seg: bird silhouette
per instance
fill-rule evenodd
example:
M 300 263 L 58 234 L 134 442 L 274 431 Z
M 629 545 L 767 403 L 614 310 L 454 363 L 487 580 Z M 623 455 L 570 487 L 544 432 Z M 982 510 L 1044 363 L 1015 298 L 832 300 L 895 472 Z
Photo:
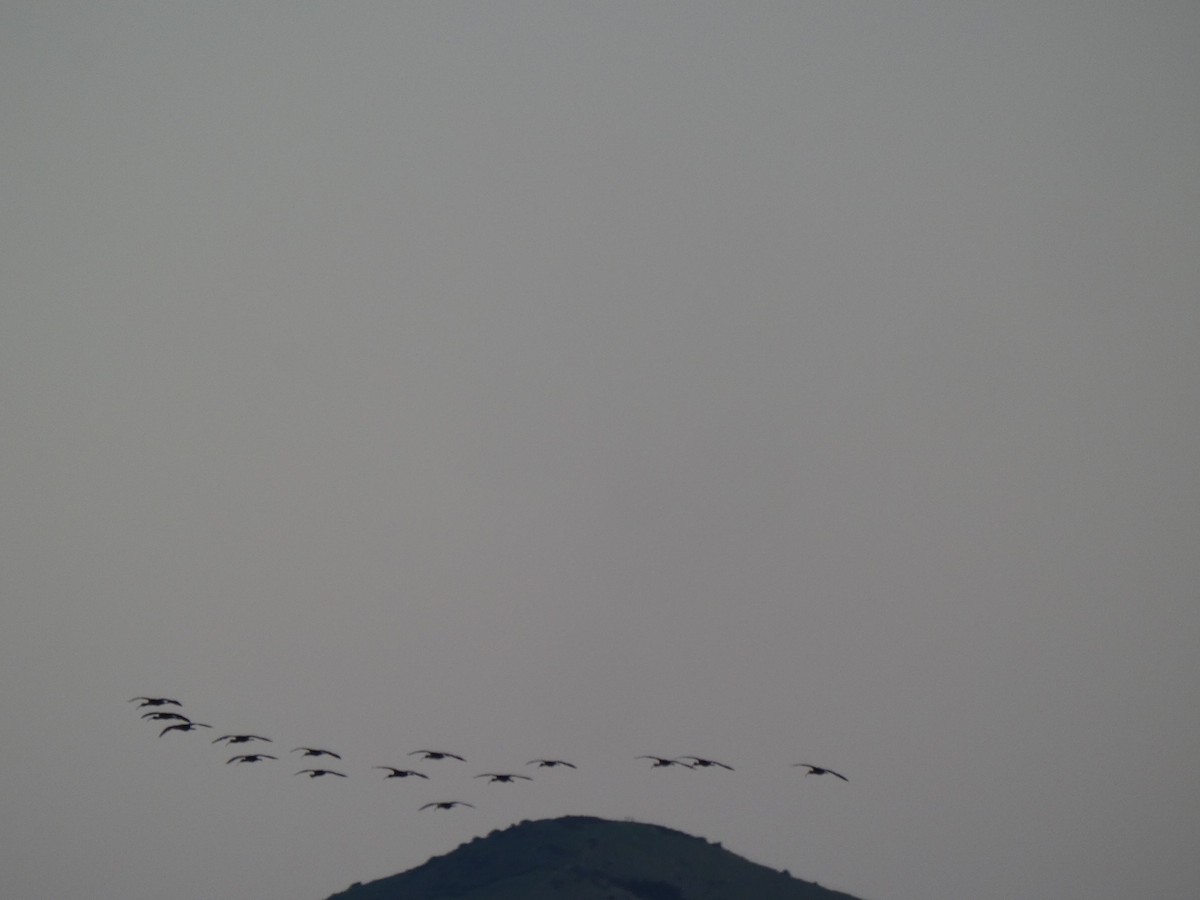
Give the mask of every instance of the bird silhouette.
M 312 768 L 298 771 L 293 775 L 308 774 L 311 779 L 321 777 L 327 775 L 333 775 L 345 778 L 346 775 L 338 771 L 320 768 Z
M 235 763 L 252 763 L 260 761 L 264 759 L 270 759 L 274 760 L 278 757 L 266 754 L 242 754 L 244 755 L 235 756 L 226 761 L 226 764 Z
M 578 768 L 574 764 L 564 760 L 556 759 L 535 759 L 528 762 L 527 765 L 535 765 L 541 768 L 550 768 L 562 766 L 573 768 Z
M 167 704 L 172 704 L 178 706 L 183 706 L 178 700 L 164 697 L 136 697 L 131 699 L 127 702 L 132 702 L 143 701 L 139 704 L 139 708 L 150 706 L 159 706 Z
M 313 757 L 328 756 L 339 759 L 343 758 L 339 754 L 325 749 L 305 747 L 296 747 L 291 752 L 303 751 L 304 757 Z
M 457 806 L 462 806 L 474 808 L 473 804 L 468 803 L 461 801 L 438 801 L 427 803 L 420 807 L 421 811 L 428 808 L 433 808 L 446 810 L 451 809 Z
M 236 744 L 247 743 L 255 740 L 268 742 L 272 742 L 270 738 L 248 734 L 233 734 L 229 735 L 225 735 L 213 740 L 211 743 L 218 743 L 226 740 L 230 744 Z
M 654 760 L 652 767 L 656 768 L 661 767 L 680 766 L 686 768 L 693 768 L 693 764 L 680 761 L 680 759 L 672 759 L 649 755 L 642 755 L 637 757 Z
M 848 781 L 847 777 L 831 769 L 804 763 L 793 764 L 793 765 L 806 767 L 810 770 L 805 773 L 805 776 L 812 774 L 817 775 L 831 774 L 844 781 Z
M 388 770 L 390 774 L 386 775 L 385 778 L 406 778 L 412 776 L 428 779 L 428 776 L 420 772 L 413 770 L 402 769 L 388 766 L 373 766 L 374 769 Z
M 207 724 L 188 721 L 187 722 L 166 726 L 160 733 L 160 738 L 168 732 L 175 730 L 183 732 L 192 731 L 200 727 L 211 728 L 212 726 Z
M 148 720 L 167 721 L 172 720 L 186 722 L 192 721 L 189 717 L 175 712 L 166 712 L 161 711 L 157 712 L 149 712 L 142 714 L 141 719 Z
M 532 780 L 530 776 L 507 773 L 484 773 L 474 776 L 476 778 L 488 778 L 490 783 L 512 783 L 515 779 Z
M 442 751 L 421 750 L 411 752 L 407 755 L 419 755 L 428 760 L 439 760 L 448 758 L 452 758 L 461 761 L 465 761 L 464 758 L 456 754 Z
M 720 767 L 728 770 L 733 771 L 733 767 L 724 763 L 709 759 L 693 756 L 684 756 L 679 759 L 692 761 L 691 765 L 694 767 L 706 768 L 711 767 Z

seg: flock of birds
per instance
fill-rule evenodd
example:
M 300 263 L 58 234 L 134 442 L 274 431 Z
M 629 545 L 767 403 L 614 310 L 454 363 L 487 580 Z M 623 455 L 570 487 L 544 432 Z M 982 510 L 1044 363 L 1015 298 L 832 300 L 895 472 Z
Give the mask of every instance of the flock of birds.
M 211 729 L 213 725 L 195 721 L 181 712 L 182 702 L 168 697 L 138 696 L 128 702 L 137 702 L 143 720 L 166 723 L 159 733 L 160 738 L 172 732 L 186 733 L 203 728 Z M 733 767 L 723 762 L 698 756 L 664 757 L 652 755 L 640 755 L 635 758 L 651 760 L 651 768 L 679 767 L 689 769 L 720 768 L 733 771 Z M 231 733 L 214 738 L 210 743 L 230 747 L 258 742 L 273 743 L 271 738 L 249 733 Z M 324 748 L 299 746 L 289 752 L 302 754 L 298 759 L 343 760 L 339 753 Z M 378 765 L 371 768 L 387 772 L 383 779 L 418 778 L 428 780 L 429 776 L 415 769 Z M 530 781 L 533 776 L 511 772 L 483 772 L 472 777 L 488 779 L 488 783 L 513 783 L 519 780 Z M 465 762 L 464 756 L 442 750 L 420 749 L 407 753 L 428 761 L 454 760 Z M 232 755 L 225 764 L 251 764 L 269 760 L 277 761 L 280 757 L 264 752 L 249 752 Z M 293 775 L 305 775 L 312 779 L 330 776 L 344 778 L 349 777 L 343 772 L 314 763 L 312 767 L 300 769 Z M 578 768 L 575 764 L 566 760 L 551 758 L 537 758 L 528 761 L 525 765 L 540 768 Z M 830 775 L 847 782 L 846 776 L 827 767 L 804 763 L 796 763 L 792 765 L 808 769 L 803 775 Z M 442 800 L 425 803 L 419 808 L 447 810 L 459 807 L 475 807 L 470 803 L 459 800 Z

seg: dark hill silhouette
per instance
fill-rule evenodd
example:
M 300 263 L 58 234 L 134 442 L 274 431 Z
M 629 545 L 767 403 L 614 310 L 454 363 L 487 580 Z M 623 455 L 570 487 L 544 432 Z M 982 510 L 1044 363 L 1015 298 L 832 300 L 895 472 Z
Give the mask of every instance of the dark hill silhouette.
M 579 816 L 570 816 L 549 820 L 527 821 L 472 841 L 407 872 L 364 884 L 358 883 L 328 900 L 558 900 L 825 900 L 856 900 L 852 897 L 745 860 L 713 843 L 662 826 Z

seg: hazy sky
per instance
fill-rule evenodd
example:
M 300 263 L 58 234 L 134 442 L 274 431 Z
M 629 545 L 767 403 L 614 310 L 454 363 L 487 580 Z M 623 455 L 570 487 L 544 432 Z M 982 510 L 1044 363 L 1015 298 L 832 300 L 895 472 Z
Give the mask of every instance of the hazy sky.
M 751 859 L 872 900 L 1195 898 L 1200 880 L 1200 195 L 1200 8 L 1193 2 L 907 0 L 756 3 L 89 3 L 8 2 L 0 14 L 0 151 L 4 164 L 0 283 L 0 895 L 23 900 L 304 900 L 397 872 L 517 820 L 574 813 L 654 821 L 714 840 Z M 163 736 L 126 700 L 140 694 L 174 696 L 213 732 Z M 280 761 L 230 767 L 212 737 L 243 730 L 270 736 Z M 294 778 L 300 743 L 341 751 L 347 780 Z M 430 782 L 386 781 L 371 765 L 406 765 L 425 746 L 458 752 L 467 762 L 422 763 Z M 578 763 L 511 786 L 471 778 L 547 754 Z M 652 771 L 636 754 L 710 755 L 737 771 Z M 802 778 L 798 761 L 829 764 L 851 779 Z M 439 799 L 468 799 L 477 810 L 416 811 Z

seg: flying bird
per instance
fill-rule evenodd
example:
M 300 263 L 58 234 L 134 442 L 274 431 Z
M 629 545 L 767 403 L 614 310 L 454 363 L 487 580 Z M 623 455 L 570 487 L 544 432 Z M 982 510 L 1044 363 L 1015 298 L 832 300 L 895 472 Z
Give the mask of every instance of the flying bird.
M 684 756 L 679 759 L 692 761 L 691 765 L 695 767 L 705 768 L 717 766 L 728 770 L 733 771 L 733 767 L 724 763 L 709 759 L 693 756 Z
M 413 770 L 402 769 L 388 766 L 373 766 L 374 769 L 388 770 L 390 774 L 386 775 L 385 778 L 406 778 L 412 776 L 428 779 L 428 776 L 420 772 Z
M 178 700 L 164 697 L 135 697 L 127 702 L 132 702 L 143 701 L 139 704 L 139 708 L 150 706 L 161 706 L 167 704 L 172 704 L 178 706 L 183 706 Z
M 693 768 L 693 764 L 680 761 L 680 759 L 672 759 L 648 755 L 643 755 L 636 757 L 655 760 L 651 767 L 661 767 L 680 766 L 686 768 Z
M 527 765 L 535 765 L 542 768 L 551 768 L 561 766 L 573 768 L 578 768 L 574 764 L 564 760 L 556 759 L 535 759 L 528 762 Z
M 512 783 L 515 779 L 532 780 L 530 776 L 506 773 L 484 773 L 474 776 L 476 778 L 488 778 L 490 783 Z
M 844 781 L 848 781 L 847 777 L 837 772 L 827 768 L 804 763 L 792 764 L 795 766 L 805 766 L 810 770 L 804 774 L 806 776 L 810 774 L 818 775 L 831 774 Z
M 441 751 L 421 750 L 411 752 L 407 755 L 421 755 L 428 760 L 439 760 L 448 758 L 452 758 L 461 761 L 465 761 L 463 757 L 452 753 Z
M 178 730 L 182 732 L 192 731 L 200 727 L 211 728 L 212 726 L 207 724 L 188 721 L 187 722 L 166 726 L 160 733 L 160 738 L 169 731 Z
M 311 769 L 306 769 L 297 772 L 293 775 L 308 774 L 311 779 L 321 777 L 327 775 L 334 775 L 345 778 L 346 775 L 338 771 L 320 768 L 315 768 Z
M 229 744 L 238 744 L 245 743 L 256 740 L 268 742 L 272 742 L 270 738 L 248 734 L 233 734 L 229 735 L 225 735 L 213 740 L 211 743 L 216 743 L 227 740 Z
M 334 758 L 341 759 L 342 757 L 335 752 L 323 749 L 306 747 L 297 747 L 290 752 L 304 751 L 303 754 L 306 757 L 310 757 L 329 756 Z
M 260 761 L 264 759 L 270 759 L 274 760 L 278 757 L 266 754 L 242 754 L 244 755 L 235 756 L 226 761 L 226 764 L 235 763 L 252 763 Z
M 446 810 L 454 808 L 456 806 L 464 806 L 474 808 L 473 804 L 468 803 L 461 801 L 440 801 L 428 803 L 420 807 L 421 811 L 428 808 L 433 808 Z
M 149 712 L 142 714 L 141 718 L 145 720 L 152 720 L 165 721 L 172 720 L 186 722 L 193 721 L 188 717 L 179 713 L 158 711 L 160 712 Z

